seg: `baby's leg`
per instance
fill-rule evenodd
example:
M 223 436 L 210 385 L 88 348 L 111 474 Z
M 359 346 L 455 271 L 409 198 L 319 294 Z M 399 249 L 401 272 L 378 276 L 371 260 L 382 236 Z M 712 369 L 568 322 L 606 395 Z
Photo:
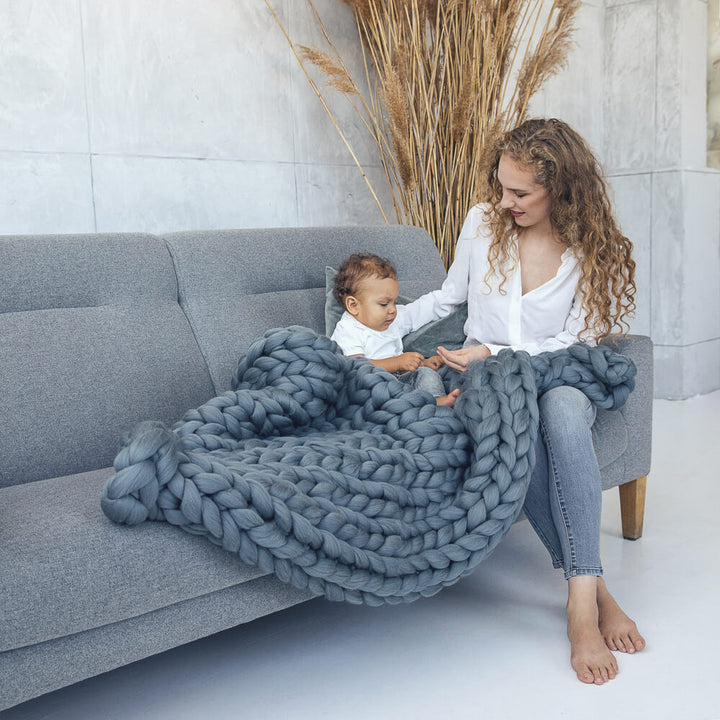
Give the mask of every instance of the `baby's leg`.
M 438 372 L 428 367 L 419 367 L 413 374 L 412 387 L 430 393 L 433 397 L 438 398 L 442 397 L 446 395 L 446 390 L 443 382 Z
M 436 402 L 438 406 L 454 406 L 456 400 L 460 393 L 460 389 L 455 389 L 451 393 L 436 398 Z

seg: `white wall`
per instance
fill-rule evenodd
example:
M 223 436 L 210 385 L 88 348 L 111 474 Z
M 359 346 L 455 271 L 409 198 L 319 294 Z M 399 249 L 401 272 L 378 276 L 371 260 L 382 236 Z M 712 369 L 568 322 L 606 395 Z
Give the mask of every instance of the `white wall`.
M 627 234 L 637 243 L 644 268 L 643 287 L 648 310 L 647 326 L 655 344 L 656 392 L 660 397 L 680 398 L 720 388 L 720 173 L 706 167 L 707 0 L 607 0 L 605 39 L 605 163 L 616 190 L 618 210 Z
M 708 149 L 708 157 L 707 161 L 709 166 L 720 170 L 720 0 L 707 0 L 708 10 L 708 49 L 707 58 L 708 126 L 707 131 Z
M 200 228 L 382 223 L 382 218 L 355 165 L 329 121 L 262 0 L 2 0 L 0 10 L 0 234 L 113 231 L 165 231 Z M 705 168 L 705 0 L 584 0 L 568 69 L 552 80 L 533 102 L 532 113 L 564 118 L 589 140 L 610 176 L 621 226 L 634 243 L 638 270 L 638 313 L 632 331 L 651 334 L 656 344 L 656 393 L 662 397 L 682 397 L 720 387 L 720 272 L 718 258 L 720 174 Z M 387 207 L 391 207 L 373 147 L 341 95 L 333 97 L 333 107 Z M 350 56 L 355 76 L 361 66 L 351 11 L 339 0 L 315 0 L 345 58 Z M 306 4 L 300 0 L 274 0 L 274 5 L 295 38 L 309 44 L 320 40 Z
M 132 230 L 158 232 L 181 229 L 383 222 L 348 154 L 334 136 L 317 101 L 289 54 L 288 46 L 262 0 L 4 0 L 0 5 L 0 154 L 0 233 L 84 232 Z M 286 6 L 293 6 L 290 22 L 293 34 L 308 36 L 309 19 L 297 0 L 275 0 L 275 5 L 287 19 Z M 355 44 L 352 17 L 347 7 L 334 0 L 319 5 L 330 6 L 349 43 Z M 367 171 L 377 176 L 374 160 Z

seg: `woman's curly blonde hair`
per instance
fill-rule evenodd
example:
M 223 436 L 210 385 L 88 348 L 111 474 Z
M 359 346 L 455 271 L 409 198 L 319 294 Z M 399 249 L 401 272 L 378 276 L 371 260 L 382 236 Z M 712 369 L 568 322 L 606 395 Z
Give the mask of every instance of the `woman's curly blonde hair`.
M 621 233 L 614 218 L 605 180 L 595 157 L 581 136 L 565 123 L 556 119 L 531 119 L 501 136 L 489 152 L 486 176 L 490 201 L 484 217 L 492 232 L 487 280 L 494 274 L 501 278 L 501 288 L 507 278 L 507 273 L 517 261 L 515 237 L 520 232 L 508 210 L 500 207 L 503 190 L 498 178 L 498 166 L 501 156 L 509 157 L 532 172 L 536 183 L 546 189 L 551 198 L 550 211 L 551 224 L 560 241 L 574 250 L 581 269 L 580 285 L 586 318 L 581 338 L 589 335 L 597 339 L 609 335 L 615 326 L 625 333 L 629 330 L 628 320 L 635 311 L 635 263 L 631 257 L 632 243 Z

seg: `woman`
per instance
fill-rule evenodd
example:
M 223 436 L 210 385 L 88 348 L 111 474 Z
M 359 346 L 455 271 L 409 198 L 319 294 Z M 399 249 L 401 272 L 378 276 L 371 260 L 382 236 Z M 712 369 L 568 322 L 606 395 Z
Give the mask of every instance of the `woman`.
M 618 230 L 597 161 L 583 139 L 565 123 L 554 119 L 527 121 L 501 138 L 494 147 L 487 177 L 491 201 L 470 210 L 457 243 L 455 260 L 441 289 L 426 295 L 408 306 L 421 317 L 442 317 L 467 300 L 466 344 L 459 351 L 437 350 L 446 364 L 461 373 L 472 360 L 485 358 L 505 346 L 534 353 L 562 348 L 580 340 L 593 344 L 617 327 L 628 329 L 627 319 L 634 309 L 634 268 L 630 241 Z M 572 666 L 581 682 L 601 684 L 615 677 L 619 668 L 612 651 L 635 653 L 646 646 L 636 627 L 612 598 L 603 580 L 599 554 L 601 481 L 590 433 L 596 409 L 578 389 L 560 386 L 539 398 L 540 426 L 536 450 L 537 461 L 523 509 L 550 553 L 555 567 L 563 567 L 568 583 L 567 614 Z

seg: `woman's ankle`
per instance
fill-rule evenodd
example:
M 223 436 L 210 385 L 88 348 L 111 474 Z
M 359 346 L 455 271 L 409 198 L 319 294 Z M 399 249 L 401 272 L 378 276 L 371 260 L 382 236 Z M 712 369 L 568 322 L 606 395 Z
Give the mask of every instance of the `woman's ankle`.
M 588 607 L 593 606 L 597 609 L 598 595 L 598 576 L 592 575 L 578 575 L 568 578 L 568 608 Z

